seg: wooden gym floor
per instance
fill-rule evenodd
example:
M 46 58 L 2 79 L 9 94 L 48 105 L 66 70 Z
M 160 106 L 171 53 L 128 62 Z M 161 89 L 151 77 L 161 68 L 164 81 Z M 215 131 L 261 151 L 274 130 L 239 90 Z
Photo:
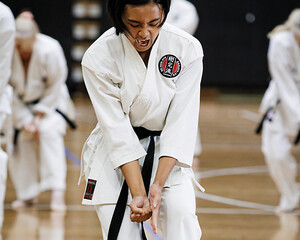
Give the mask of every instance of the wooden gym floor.
M 194 169 L 198 180 L 206 190 L 205 194 L 197 191 L 197 214 L 203 233 L 201 240 L 295 240 L 300 239 L 299 226 L 299 210 L 292 214 L 286 214 L 278 215 L 274 214 L 274 207 L 278 204 L 279 196 L 274 184 L 268 174 L 260 148 L 261 138 L 253 133 L 258 120 L 257 113 L 262 94 L 254 94 L 228 93 L 212 89 L 204 89 L 202 95 L 200 117 L 200 127 L 202 146 L 202 152 Z M 68 206 L 66 213 L 53 212 L 49 211 L 49 193 L 41 193 L 39 200 L 39 205 L 35 208 L 17 212 L 11 209 L 11 203 L 15 198 L 15 193 L 9 175 L 5 204 L 5 217 L 2 232 L 2 240 L 85 240 L 102 240 L 100 225 L 97 217 L 92 207 L 82 206 L 81 199 L 84 189 L 84 184 L 77 186 L 79 174 L 79 168 L 77 164 L 68 160 L 68 168 L 66 198 L 66 202 Z M 89 100 L 86 95 L 79 94 L 74 96 L 77 113 L 78 131 L 68 131 L 65 140 L 66 146 L 78 159 L 83 144 L 96 123 L 96 119 Z M 296 158 L 300 158 L 300 148 L 296 146 L 293 150 Z M 158 236 L 153 236 L 149 233 L 150 239 L 162 239 Z

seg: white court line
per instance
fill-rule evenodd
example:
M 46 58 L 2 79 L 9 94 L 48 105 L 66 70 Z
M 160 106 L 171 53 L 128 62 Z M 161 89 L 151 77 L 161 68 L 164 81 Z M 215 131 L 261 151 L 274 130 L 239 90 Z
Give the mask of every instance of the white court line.
M 241 207 L 249 208 L 252 209 L 256 209 L 265 211 L 275 213 L 275 208 L 274 206 L 256 203 L 245 201 L 228 198 L 215 195 L 206 193 L 203 193 L 199 191 L 195 191 L 196 197 L 207 200 L 224 204 L 226 204 Z
M 250 166 L 246 167 L 230 168 L 226 168 L 210 170 L 205 171 L 201 172 L 195 172 L 195 178 L 198 180 L 206 178 L 222 176 L 236 175 L 249 174 L 263 173 L 267 173 L 269 172 L 267 166 L 263 165 L 264 166 Z M 300 164 L 298 164 L 297 167 L 300 168 Z
M 274 213 L 255 209 L 251 209 L 235 208 L 197 208 L 196 213 L 201 214 L 214 214 L 233 215 L 274 215 Z M 294 214 L 292 215 L 300 215 L 300 211 L 296 211 L 292 213 Z
M 234 208 L 233 208 L 197 208 L 196 213 L 201 214 L 219 214 L 236 215 L 273 215 L 273 213 L 255 209 Z
M 87 212 L 92 211 L 90 212 L 95 212 L 95 208 L 93 206 L 81 205 L 67 205 L 66 211 L 82 211 Z M 51 210 L 49 204 L 37 204 L 32 207 L 24 209 L 26 210 L 35 209 L 40 210 L 44 210 L 46 211 Z M 4 207 L 5 210 L 14 210 L 11 206 L 11 204 L 5 204 Z
M 199 192 L 201 191 L 195 191 L 196 197 L 207 200 L 220 203 L 225 204 L 241 207 L 253 209 L 260 210 L 272 213 L 274 214 L 275 212 L 275 208 L 274 206 L 257 203 L 239 200 L 219 196 L 211 194 L 205 193 Z M 196 172 L 194 177 L 198 180 L 213 177 L 233 175 L 249 174 L 262 173 L 268 173 L 268 168 L 265 166 L 248 166 L 250 167 L 228 168 L 210 170 L 202 172 Z M 239 210 L 240 209 L 235 210 L 238 212 Z M 299 213 L 300 213 L 300 211 L 295 211 Z M 298 164 L 299 168 L 300 164 Z
M 268 168 L 265 166 L 249 166 L 247 167 L 229 168 L 217 169 L 200 172 L 195 172 L 195 178 L 198 180 L 206 178 L 221 176 L 236 175 L 246 174 L 263 173 L 268 173 Z
M 198 208 L 197 213 L 223 214 L 246 214 L 250 215 L 259 214 L 275 214 L 275 208 L 274 206 L 256 203 L 245 201 L 228 198 L 206 193 L 203 193 L 199 191 L 195 191 L 196 197 L 207 200 L 224 204 L 247 208 L 249 209 L 242 209 L 206 208 Z M 249 166 L 247 167 L 231 168 L 217 169 L 201 172 L 196 172 L 195 177 L 197 180 L 202 179 L 213 177 L 233 175 L 263 173 L 269 172 L 266 166 Z M 95 211 L 93 206 L 78 205 L 67 205 L 67 211 Z M 40 210 L 50 210 L 50 206 L 46 204 L 39 204 L 34 207 Z M 12 210 L 11 204 L 5 204 L 4 208 L 7 210 Z M 296 211 L 296 215 L 300 215 L 300 211 Z M 298 168 L 300 165 L 298 163 Z
M 257 113 L 244 109 L 242 110 L 240 110 L 239 113 L 240 117 L 241 117 L 247 120 L 258 123 L 261 119 L 261 115 Z
M 261 145 L 260 143 L 250 144 L 246 143 L 244 144 L 229 144 L 221 143 L 223 144 L 216 143 L 218 144 L 202 144 L 202 149 L 205 149 L 205 151 L 214 151 L 214 152 L 218 151 L 222 151 L 239 152 L 250 152 L 248 151 L 254 152 L 252 151 L 260 152 Z M 253 134 L 255 134 L 254 131 L 253 129 Z

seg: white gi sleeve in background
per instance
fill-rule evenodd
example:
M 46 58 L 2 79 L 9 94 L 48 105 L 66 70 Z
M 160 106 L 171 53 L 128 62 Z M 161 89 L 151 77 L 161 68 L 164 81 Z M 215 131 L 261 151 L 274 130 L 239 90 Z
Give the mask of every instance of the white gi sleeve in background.
M 199 18 L 196 7 L 190 2 L 186 0 L 173 0 L 171 4 L 170 10 L 166 21 L 168 23 L 176 26 L 192 35 L 194 34 L 197 29 L 199 21 Z
M 114 85 L 111 79 L 105 75 L 87 67 L 83 64 L 83 75 L 85 84 L 94 108 L 101 130 L 102 128 L 104 143 L 108 154 L 114 168 L 117 168 L 124 164 L 138 159 L 146 155 L 146 153 L 135 133 L 130 122 L 129 116 L 123 112 L 120 100 L 120 90 L 118 86 Z M 85 60 L 91 55 L 86 55 Z
M 15 27 L 14 18 L 10 10 L 5 6 L 4 7 L 7 8 L 7 11 L 3 11 L 3 9 L 0 13 L 0 36 L 1 34 L 0 43 L 0 95 L 1 97 L 5 90 L 7 83 L 8 83 L 11 72 L 11 65 L 14 47 L 15 35 Z
M 296 81 L 295 71 L 296 67 L 294 62 L 293 57 L 287 48 L 282 42 L 278 41 L 274 41 L 271 39 L 268 55 L 269 66 L 272 77 L 274 81 L 277 86 L 279 99 L 282 106 L 290 121 L 296 122 L 298 125 L 300 122 L 300 101 L 299 86 L 297 86 Z
M 176 93 L 170 105 L 166 120 L 165 126 L 162 132 L 161 137 L 160 156 L 167 156 L 172 157 L 178 160 L 178 165 L 185 167 L 190 167 L 192 164 L 198 126 L 199 111 L 200 103 L 200 86 L 203 69 L 202 57 L 193 61 L 184 71 L 179 77 L 176 83 Z
M 61 90 L 62 86 L 65 82 L 67 77 L 67 66 L 63 51 L 58 42 L 52 50 L 48 52 L 46 62 L 46 77 L 45 81 L 46 88 L 44 93 L 42 97 L 39 102 L 33 108 L 33 112 L 39 112 L 48 113 L 54 110 L 58 105 L 61 94 Z

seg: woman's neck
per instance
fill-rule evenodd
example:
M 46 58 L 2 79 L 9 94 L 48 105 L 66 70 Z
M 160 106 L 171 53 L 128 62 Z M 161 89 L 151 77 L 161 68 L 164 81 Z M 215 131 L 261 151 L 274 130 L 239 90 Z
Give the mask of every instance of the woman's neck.
M 142 59 L 146 67 L 148 66 L 148 63 L 151 51 L 151 48 L 146 51 L 144 52 L 138 52 Z

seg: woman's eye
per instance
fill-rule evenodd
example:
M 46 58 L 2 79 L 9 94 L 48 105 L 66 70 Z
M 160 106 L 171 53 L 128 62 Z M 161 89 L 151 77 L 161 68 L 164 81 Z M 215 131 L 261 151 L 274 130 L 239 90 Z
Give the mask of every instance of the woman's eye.
M 159 22 L 152 24 L 148 24 L 153 27 L 157 26 Z
M 135 28 L 139 26 L 140 25 L 136 25 L 130 24 L 130 26 Z

